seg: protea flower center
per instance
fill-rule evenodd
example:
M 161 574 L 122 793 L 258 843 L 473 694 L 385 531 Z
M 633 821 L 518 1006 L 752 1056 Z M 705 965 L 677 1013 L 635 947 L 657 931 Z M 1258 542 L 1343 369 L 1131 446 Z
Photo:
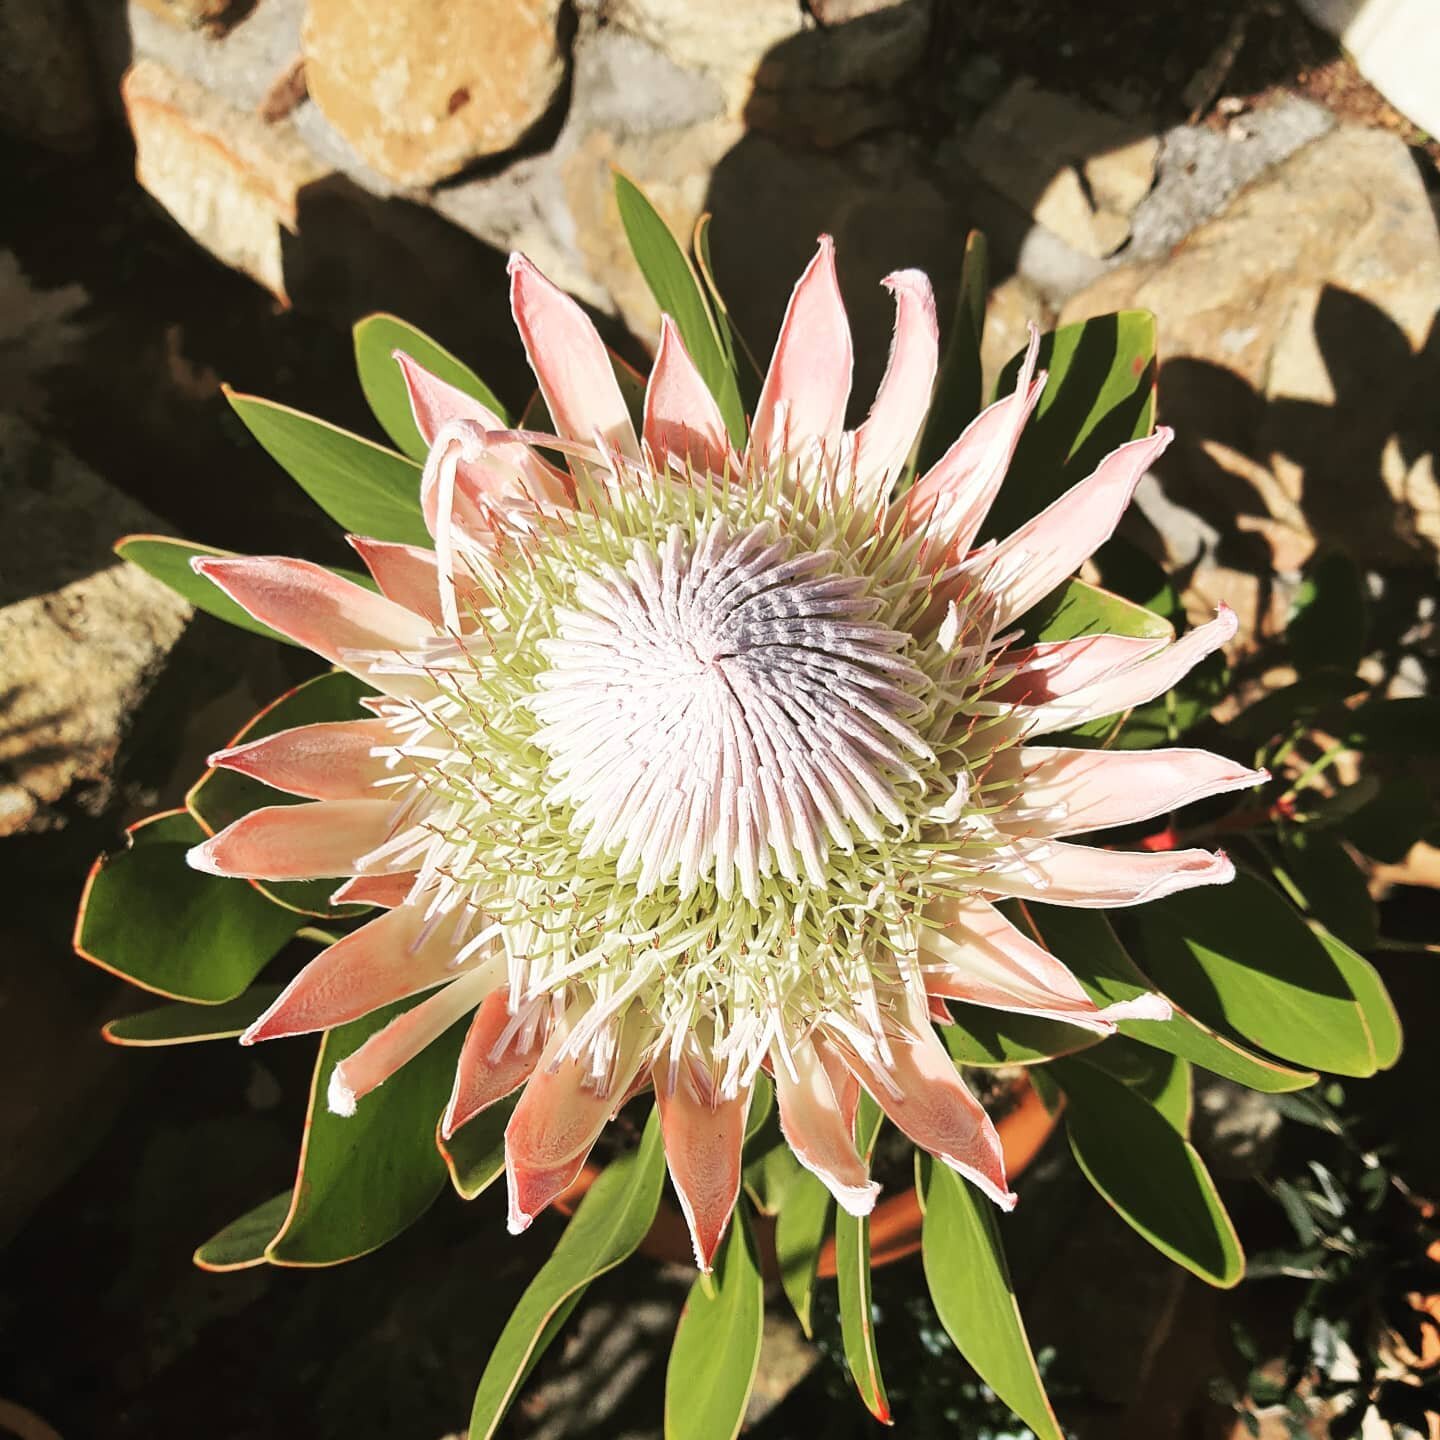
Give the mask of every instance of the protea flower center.
M 312 803 L 256 809 L 190 852 L 200 869 L 267 880 L 349 876 L 335 897 L 384 909 L 313 959 L 243 1037 L 245 1043 L 338 1026 L 390 1004 L 413 1002 L 333 1069 L 329 1100 L 345 1114 L 425 1046 L 471 1012 L 441 1138 L 524 1085 L 505 1132 L 511 1227 L 518 1230 L 575 1180 L 603 1124 L 634 1091 L 653 1085 L 671 1172 L 703 1267 L 715 1256 L 739 1190 L 747 1110 L 762 1068 L 773 1077 L 781 1127 L 796 1154 L 853 1214 L 867 1213 L 876 1195 L 852 1128 L 862 1086 L 911 1139 L 1010 1206 L 999 1138 L 936 1034 L 952 998 L 1110 1032 L 1119 1019 L 1167 1016 L 1160 997 L 1137 991 L 1104 1007 L 996 901 L 1117 907 L 1231 876 L 1228 860 L 1201 850 L 1137 854 L 1070 842 L 1264 777 L 1206 751 L 1111 752 L 1034 740 L 1154 699 L 1235 631 L 1228 613 L 1176 641 L 1103 633 L 1038 644 L 1023 638 L 1024 617 L 1108 537 L 1168 431 L 1126 445 L 1006 539 L 976 543 L 1041 386 L 1034 335 L 1013 392 L 983 411 L 929 471 L 897 495 L 936 377 L 939 341 L 928 281 L 915 271 L 889 277 L 898 313 L 890 364 L 867 420 L 846 431 L 852 344 L 827 239 L 795 290 L 741 450 L 670 321 L 664 322 L 638 434 L 602 343 L 580 309 L 516 256 L 511 303 L 555 433 L 510 430 L 483 404 L 398 355 L 427 457 L 419 497 L 435 550 L 355 537 L 380 595 L 305 562 L 267 557 L 199 560 L 196 567 L 253 615 L 373 686 L 367 716 L 278 732 L 211 757 Z

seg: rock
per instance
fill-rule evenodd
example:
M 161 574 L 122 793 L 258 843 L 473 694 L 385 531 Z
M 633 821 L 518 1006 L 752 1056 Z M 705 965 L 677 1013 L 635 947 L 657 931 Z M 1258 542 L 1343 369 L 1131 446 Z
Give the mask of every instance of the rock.
M 302 33 L 309 93 L 334 127 L 376 172 L 403 186 L 425 186 L 453 175 L 470 161 L 511 149 L 548 110 L 564 72 L 557 36 L 560 0 L 394 0 L 382 5 L 356 5 L 350 0 L 311 0 Z
M 987 397 L 994 393 L 996 383 L 1006 363 L 1028 344 L 1028 325 L 1034 322 L 1043 332 L 1053 327 L 1053 313 L 1036 287 L 1020 273 L 1009 277 L 993 288 L 988 297 L 981 355 L 984 392 Z
M 26 278 L 12 252 L 0 250 L 0 393 L 10 409 L 36 421 L 48 412 L 44 381 L 48 373 L 76 358 L 86 330 L 80 317 L 89 299 L 82 287 L 74 283 L 50 290 L 38 289 Z
M 0 769 L 0 836 L 57 823 L 57 806 L 85 786 L 91 810 L 108 799 L 111 764 L 131 718 L 189 619 L 191 608 L 164 585 L 110 553 L 120 533 L 160 529 L 154 517 L 14 416 L 0 417 L 0 487 L 7 501 L 7 523 L 0 535 Z
M 62 151 L 86 150 L 95 140 L 98 117 L 87 37 L 79 16 L 67 0 L 49 0 L 39 5 L 30 0 L 0 0 L 0 128 L 35 144 Z
M 224 29 L 228 20 L 239 7 L 239 0 L 137 0 L 147 10 L 170 24 L 195 29 L 207 29 L 213 33 Z
M 1116 251 L 1130 235 L 1130 217 L 1153 182 L 1158 139 L 1140 127 L 1063 95 L 1041 89 L 1024 76 L 1016 81 L 983 113 L 962 145 L 963 158 L 983 179 L 1080 253 L 1099 259 Z
M 297 230 L 300 191 L 322 179 L 329 170 L 313 157 L 289 121 L 269 124 L 253 113 L 235 108 L 198 84 L 144 58 L 129 69 L 122 83 L 122 96 L 135 140 L 137 178 L 196 241 L 230 266 L 251 276 L 286 303 L 285 242 Z
M 1243 186 L 1302 147 L 1334 128 L 1334 117 L 1321 106 L 1293 95 L 1279 94 L 1273 101 L 1247 114 L 1243 137 L 1199 126 L 1177 126 L 1164 135 L 1157 162 L 1158 180 L 1133 214 L 1131 240 L 1124 257 L 1128 261 L 1155 258 L 1168 252 L 1196 227 L 1219 212 Z
M 783 43 L 811 29 L 803 8 L 792 0 L 730 0 L 718 5 L 677 4 L 674 0 L 615 0 L 606 7 L 606 21 L 642 38 L 680 69 L 707 75 L 721 87 L 730 113 L 740 115 L 750 96 L 761 61 Z
M 1440 69 L 1440 32 L 1431 0 L 1298 0 L 1310 19 L 1337 37 L 1363 76 L 1415 125 L 1432 135 L 1440 133 L 1440 99 L 1434 80 Z
M 1168 257 L 1118 268 L 1072 299 L 1060 315 L 1063 323 L 1131 305 L 1151 309 L 1159 317 L 1161 414 L 1180 437 L 1156 469 L 1165 502 L 1199 518 L 1187 531 L 1157 513 L 1155 541 L 1167 566 L 1199 562 L 1189 600 L 1197 616 L 1221 598 L 1243 601 L 1242 622 L 1264 635 L 1284 622 L 1269 576 L 1298 569 L 1319 542 L 1343 548 L 1363 566 L 1433 566 L 1440 543 L 1440 490 L 1435 479 L 1436 423 L 1432 397 L 1440 386 L 1440 241 L 1425 187 L 1403 142 L 1384 132 L 1346 127 L 1308 145 L 1251 187 Z
M 239 109 L 258 114 L 277 80 L 291 68 L 301 53 L 300 35 L 305 0 L 264 0 L 222 33 L 175 24 L 171 0 L 130 0 L 127 13 L 130 41 L 135 59 L 151 59 Z M 217 0 L 199 0 L 181 9 L 197 10 L 215 4 Z

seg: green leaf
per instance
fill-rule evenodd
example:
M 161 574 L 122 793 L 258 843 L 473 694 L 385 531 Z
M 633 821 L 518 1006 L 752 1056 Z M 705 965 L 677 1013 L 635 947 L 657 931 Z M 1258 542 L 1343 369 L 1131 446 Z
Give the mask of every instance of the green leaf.
M 919 445 L 916 471 L 922 475 L 939 459 L 981 410 L 984 402 L 981 349 L 988 285 L 988 247 L 984 234 L 971 229 L 966 240 L 957 295 L 944 354 Z
M 756 1077 L 747 1114 L 744 1140 L 746 1144 L 766 1126 L 774 1108 L 774 1088 L 768 1077 L 762 1075 Z
M 1065 1440 L 1041 1381 L 1019 1311 L 991 1202 L 946 1165 L 935 1161 L 921 1167 L 923 1204 L 922 1255 L 927 1285 L 938 1316 L 963 1357 L 999 1398 L 1029 1426 L 1039 1440 Z
M 1154 316 L 1147 311 L 1128 310 L 1065 326 L 1042 338 L 1037 368 L 1049 371 L 1049 381 L 1022 435 L 1004 485 L 987 520 L 982 538 L 1006 535 L 1093 471 L 1106 454 L 1127 441 L 1148 434 L 1153 423 L 1156 332 Z M 1013 391 L 1024 352 L 1009 361 L 996 386 L 998 395 Z
M 715 278 L 709 245 L 710 214 L 701 214 L 696 223 L 693 239 L 693 250 L 696 267 L 702 280 L 728 366 L 736 378 L 742 401 L 742 408 L 748 413 L 753 413 L 762 383 L 763 371 L 754 354 L 737 328 Z
M 717 403 L 733 444 L 742 449 L 746 438 L 745 418 L 732 360 L 727 357 L 698 278 L 681 247 L 643 192 L 619 170 L 613 173 L 618 210 L 633 255 L 662 312 L 671 317 L 698 372 Z
M 448 1141 L 437 1138 L 437 1145 L 448 1170 L 453 1188 L 464 1200 L 473 1200 L 504 1173 L 505 1155 L 504 1135 L 506 1126 L 519 1097 L 518 1092 L 494 1103 L 460 1128 Z
M 138 566 L 183 597 L 198 609 L 240 628 L 286 644 L 297 644 L 253 618 L 210 580 L 192 570 L 190 560 L 197 556 L 231 558 L 234 552 L 165 536 L 140 534 L 123 537 L 114 547 L 116 554 Z
M 776 1259 L 782 1286 L 808 1339 L 812 1337 L 812 1304 L 819 1257 L 828 1228 L 832 1196 L 818 1178 L 793 1161 L 796 1173 L 781 1195 L 775 1230 Z
M 453 354 L 412 325 L 388 313 L 375 313 L 361 319 L 352 329 L 358 376 L 368 405 L 387 435 L 404 455 L 423 464 L 429 450 L 414 421 L 403 376 L 393 352 L 400 350 L 440 379 L 489 408 L 505 426 L 510 423 L 506 409 L 487 385 Z
M 521 1298 L 490 1355 L 476 1394 L 469 1430 L 470 1440 L 486 1440 L 495 1434 L 518 1389 L 588 1285 L 631 1255 L 650 1229 L 659 1205 L 665 1172 L 657 1110 L 652 1110 L 638 1149 L 611 1162 L 584 1197 L 552 1253 Z
M 882 1423 L 891 1424 L 890 1409 L 876 1349 L 871 1288 L 869 1216 L 857 1217 L 837 1208 L 835 1222 L 836 1274 L 843 1347 L 848 1368 L 866 1408 Z M 880 1109 L 868 1095 L 862 1094 L 855 1127 L 857 1148 L 867 1164 L 873 1153 L 882 1118 Z
M 1176 1113 L 1148 1100 L 1137 1087 L 1128 1086 L 1090 1065 L 1061 1059 L 1049 1071 L 1067 1095 L 1065 1121 L 1072 1150 L 1083 1172 L 1105 1199 L 1141 1235 L 1163 1253 L 1210 1284 L 1227 1288 L 1238 1282 L 1244 1271 L 1244 1259 L 1235 1232 L 1203 1162 L 1175 1122 Z
M 1399 1059 L 1403 1045 L 1403 1033 L 1397 1011 L 1383 980 L 1374 966 L 1342 940 L 1317 924 L 1313 932 L 1340 969 L 1358 1001 L 1370 1040 L 1375 1065 L 1378 1070 L 1389 1070 Z
M 1339 966 L 1292 906 L 1279 893 L 1250 873 L 1240 872 L 1231 884 L 1173 895 L 1138 908 L 1134 920 L 1144 966 L 1165 991 L 1208 1025 L 1229 1027 L 1248 1040 L 1293 1063 L 1358 1077 L 1374 1073 L 1374 1059 L 1359 1004 Z
M 1347 943 L 1361 950 L 1374 946 L 1378 933 L 1378 913 L 1363 872 L 1336 836 L 1304 826 L 1286 826 L 1279 835 L 1284 880 L 1294 891 L 1297 899 L 1312 916 Z
M 374 693 L 370 687 L 344 671 L 332 671 L 321 674 L 291 689 L 257 714 L 229 743 L 233 746 L 289 729 L 317 723 L 363 718 L 368 714 L 360 707 L 360 698 Z M 209 769 L 185 796 L 188 810 L 210 834 L 216 833 L 243 816 L 260 807 L 308 803 L 301 797 L 278 791 L 253 778 L 228 768 Z M 303 915 L 326 918 L 347 917 L 363 913 L 367 907 L 351 905 L 332 906 L 328 898 L 338 883 L 334 880 L 252 881 L 256 888 L 279 905 Z
M 275 1237 L 288 1214 L 291 1202 L 291 1192 L 287 1189 L 229 1224 L 194 1252 L 193 1261 L 199 1267 L 208 1271 L 225 1272 L 254 1267 L 267 1263 L 266 1250 Z
M 716 1260 L 714 1274 L 695 1279 L 680 1317 L 667 1366 L 664 1405 L 664 1434 L 667 1440 L 734 1440 L 741 1429 L 759 1361 L 764 1319 L 763 1282 L 753 1236 L 742 1204 L 738 1206 Z
M 1073 1025 L 1016 1012 L 1009 1012 L 950 1000 L 947 1005 L 955 1021 L 953 1025 L 938 1027 L 938 1032 L 956 1064 L 985 1067 L 1037 1063 L 1099 1044 L 1102 1036 Z
M 1029 929 L 1038 941 L 1067 965 L 1090 997 L 1101 1006 L 1132 1000 L 1157 988 L 1120 943 L 1104 913 L 1096 911 L 1028 903 L 1022 908 L 1022 926 Z M 1122 1020 L 1119 1025 L 1120 1034 L 1186 1060 L 1250 1088 L 1269 1093 L 1289 1092 L 1314 1084 L 1318 1077 L 1312 1072 L 1296 1070 L 1250 1052 L 1187 1014 L 1170 996 L 1174 1012 L 1170 1021 Z
M 1342 701 L 1366 687 L 1354 674 L 1335 669 L 1315 670 L 1292 683 L 1274 690 L 1262 696 L 1238 715 L 1226 728 L 1238 739 L 1258 746 L 1276 736 L 1287 734 L 1331 712 L 1342 714 Z
M 114 1044 L 130 1047 L 166 1046 L 230 1038 L 240 1035 L 277 997 L 283 987 L 277 985 L 253 986 L 235 1000 L 216 1005 L 194 1005 L 174 1003 L 110 1020 L 102 1029 L 102 1037 Z
M 1364 655 L 1367 629 L 1367 603 L 1363 576 L 1352 560 L 1338 551 L 1312 558 L 1294 597 L 1285 632 L 1295 666 L 1302 674 L 1331 666 L 1354 673 Z
M 331 1113 L 325 1097 L 333 1068 L 393 1020 L 428 996 L 401 1001 L 325 1033 L 317 1058 L 291 1211 L 266 1253 L 272 1263 L 290 1266 L 321 1266 L 339 1263 L 376 1250 L 424 1214 L 446 1183 L 446 1169 L 434 1142 L 436 1121 L 448 1100 L 465 1025 L 457 1023 L 359 1103 L 354 1115 L 345 1118 Z
M 410 459 L 312 416 L 267 400 L 225 389 L 226 397 L 251 434 L 316 503 L 348 532 L 381 540 L 410 543 L 427 547 L 432 543 L 420 509 L 420 467 Z
M 1166 620 L 1140 605 L 1075 578 L 1065 583 L 1036 605 L 1025 617 L 1026 632 L 1037 641 L 1059 641 L 1092 634 L 1113 634 L 1154 638 L 1157 643 L 1173 639 L 1173 629 Z
M 239 997 L 295 932 L 298 922 L 293 914 L 273 904 L 246 882 L 202 874 L 187 865 L 185 851 L 207 838 L 198 823 L 183 810 L 150 817 L 128 830 L 128 848 L 94 863 L 82 897 L 74 944 L 79 955 L 143 988 L 173 999 L 213 1006 Z

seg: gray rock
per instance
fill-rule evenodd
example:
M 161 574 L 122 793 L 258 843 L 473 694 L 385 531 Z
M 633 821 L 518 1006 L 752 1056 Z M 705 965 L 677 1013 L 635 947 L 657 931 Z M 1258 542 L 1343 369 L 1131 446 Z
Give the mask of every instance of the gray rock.
M 1281 95 L 1271 104 L 1246 116 L 1243 139 L 1198 126 L 1177 126 L 1164 135 L 1157 164 L 1157 185 L 1139 205 L 1132 219 L 1131 240 L 1122 257 L 1126 260 L 1149 259 L 1167 252 L 1204 221 L 1219 213 L 1238 191 L 1273 166 L 1334 128 L 1334 117 L 1321 106 L 1292 95 Z

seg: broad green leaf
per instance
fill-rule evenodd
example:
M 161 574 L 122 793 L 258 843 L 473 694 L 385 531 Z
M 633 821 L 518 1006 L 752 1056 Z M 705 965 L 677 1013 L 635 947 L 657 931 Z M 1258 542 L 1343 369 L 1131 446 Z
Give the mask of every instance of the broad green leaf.
M 231 746 L 268 736 L 287 729 L 323 722 L 365 718 L 367 714 L 359 704 L 360 699 L 375 692 L 361 681 L 343 671 L 330 671 L 301 683 L 260 711 L 230 742 Z M 186 795 L 187 808 L 208 833 L 216 833 L 244 815 L 260 807 L 306 803 L 302 798 L 279 791 L 234 770 L 218 768 L 208 770 Z M 304 880 L 287 882 L 257 881 L 254 886 L 277 904 L 303 915 L 329 918 L 354 916 L 364 912 L 365 906 L 332 905 L 328 898 L 338 886 L 339 880 Z
M 881 1423 L 891 1424 L 891 1414 L 876 1347 L 871 1292 L 870 1246 L 870 1217 L 857 1217 L 837 1208 L 835 1223 L 836 1273 L 843 1347 L 849 1371 L 867 1408 Z M 868 1095 L 862 1095 L 855 1127 L 857 1149 L 867 1163 L 871 1159 L 881 1123 L 881 1110 Z
M 754 1240 L 743 1205 L 739 1203 L 716 1260 L 713 1276 L 700 1275 L 693 1283 L 680 1317 L 667 1366 L 664 1405 L 664 1434 L 667 1440 L 734 1440 L 741 1429 L 760 1356 L 764 1314 L 763 1282 Z
M 241 1034 L 277 997 L 283 987 L 277 985 L 253 986 L 237 999 L 220 1004 L 199 1006 L 181 1003 L 174 1003 L 110 1020 L 102 1029 L 102 1037 L 114 1044 L 130 1047 L 166 1046 L 232 1038 Z
M 939 1033 L 953 1059 L 959 1064 L 986 1067 L 1037 1063 L 1099 1044 L 1101 1035 L 1061 1022 L 949 1000 L 948 1007 L 956 1023 L 939 1027 Z
M 1041 1381 L 1019 1311 L 991 1202 L 946 1165 L 936 1161 L 921 1167 L 923 1204 L 922 1253 L 925 1277 L 937 1315 L 961 1354 L 986 1384 L 1029 1426 L 1039 1440 L 1065 1440 Z
M 151 817 L 130 829 L 128 848 L 95 862 L 81 900 L 74 944 L 79 955 L 141 987 L 171 999 L 215 1006 L 239 997 L 297 930 L 298 917 L 272 903 L 246 882 L 207 875 L 188 867 L 186 851 L 206 838 L 199 824 L 185 811 L 177 811 Z
M 224 1272 L 250 1268 L 267 1263 L 266 1250 L 275 1237 L 289 1212 L 292 1196 L 287 1189 L 228 1225 L 194 1251 L 193 1261 L 198 1267 L 209 1271 Z
M 1080 1057 L 1079 1063 L 1089 1066 L 1134 1090 L 1160 1113 L 1181 1136 L 1189 1137 L 1193 1100 L 1192 1070 L 1189 1063 L 1167 1053 L 1143 1046 L 1123 1036 L 1117 1036 L 1104 1046 Z
M 448 1170 L 453 1188 L 464 1200 L 473 1200 L 504 1173 L 505 1155 L 504 1131 L 519 1097 L 518 1092 L 496 1102 L 464 1125 L 448 1140 L 437 1139 L 437 1146 Z
M 1059 641 L 1092 634 L 1113 634 L 1156 638 L 1156 643 L 1173 639 L 1173 629 L 1166 620 L 1140 605 L 1075 578 L 1065 583 L 1040 602 L 1024 617 L 1027 634 L 1039 641 Z
M 988 289 L 988 246 L 983 233 L 971 229 L 966 240 L 957 297 L 931 402 L 918 448 L 917 473 L 923 474 L 939 459 L 981 410 L 984 401 L 981 362 L 981 346 Z
M 1301 674 L 1332 667 L 1354 673 L 1364 655 L 1367 626 L 1367 604 L 1363 577 L 1351 558 L 1339 552 L 1331 552 L 1311 560 L 1294 597 L 1285 631 L 1294 664 Z
M 1235 1232 L 1202 1160 L 1176 1124 L 1173 1088 L 1151 1102 L 1140 1091 L 1085 1063 L 1060 1060 L 1049 1071 L 1066 1095 L 1065 1121 L 1071 1146 L 1082 1171 L 1113 1208 L 1152 1245 L 1208 1283 L 1227 1288 L 1238 1282 L 1244 1271 L 1244 1259 Z
M 1042 339 L 1037 368 L 1049 371 L 1049 380 L 1026 427 L 982 537 L 1006 535 L 1093 471 L 1103 457 L 1122 443 L 1149 433 L 1153 423 L 1156 332 L 1154 316 L 1147 311 L 1128 310 L 1061 327 Z M 1013 391 L 1024 352 L 1009 361 L 996 386 L 998 395 Z
M 763 375 L 762 367 L 736 326 L 715 278 L 709 245 L 710 214 L 701 214 L 696 223 L 693 239 L 693 250 L 696 267 L 703 282 L 722 347 L 731 371 L 735 375 L 745 413 L 752 414 L 757 402 Z
M 1292 1063 L 1359 1077 L 1374 1073 L 1374 1059 L 1359 1004 L 1339 966 L 1291 905 L 1267 883 L 1244 871 L 1229 884 L 1170 896 L 1135 909 L 1134 919 L 1142 963 L 1163 990 L 1206 1024 L 1231 1028 L 1243 1037 Z
M 1363 872 L 1335 835 L 1306 826 L 1287 826 L 1278 835 L 1283 869 L 1277 878 L 1294 892 L 1295 899 L 1317 920 L 1351 946 L 1363 950 L 1374 945 L 1378 932 L 1378 913 Z
M 1376 1069 L 1389 1070 L 1399 1058 L 1403 1044 L 1403 1033 L 1397 1011 L 1382 978 L 1372 964 L 1343 941 L 1318 924 L 1313 932 L 1340 969 L 1358 1000 L 1370 1040 Z
M 431 542 L 420 508 L 420 467 L 408 458 L 312 416 L 268 400 L 228 390 L 224 393 L 243 423 L 275 461 L 346 531 L 381 540 L 410 543 L 428 547 Z
M 819 1179 L 794 1161 L 795 1173 L 782 1195 L 775 1228 L 775 1250 L 781 1283 L 807 1338 L 812 1337 L 812 1314 L 813 1296 L 819 1257 L 828 1227 L 832 1198 L 829 1191 Z
M 291 1211 L 266 1253 L 272 1263 L 291 1266 L 320 1266 L 340 1263 L 373 1251 L 404 1230 L 425 1212 L 446 1184 L 446 1168 L 434 1142 L 436 1122 L 448 1099 L 465 1026 L 458 1022 L 373 1092 L 361 1098 L 353 1116 L 339 1117 L 328 1109 L 327 1092 L 333 1068 L 391 1021 L 428 997 L 401 1001 L 325 1033 L 316 1062 Z
M 469 1440 L 487 1440 L 496 1433 L 519 1388 L 589 1283 L 631 1256 L 650 1229 L 659 1205 L 665 1170 L 657 1110 L 652 1110 L 638 1149 L 611 1162 L 584 1197 L 552 1253 L 520 1299 L 490 1355 L 477 1391 L 470 1421 Z
M 415 423 L 400 366 L 392 356 L 399 349 L 431 373 L 486 406 L 507 426 L 510 420 L 504 406 L 484 382 L 449 351 L 415 327 L 390 314 L 376 313 L 359 320 L 352 329 L 358 375 L 366 400 L 385 433 L 403 454 L 418 462 L 424 462 L 428 449 Z
M 727 357 L 698 278 L 681 247 L 643 192 L 618 169 L 614 174 L 615 193 L 620 216 L 633 255 L 662 312 L 671 317 L 698 372 L 717 403 L 733 444 L 742 449 L 746 438 L 745 418 L 732 361 Z
M 1070 968 L 1097 1006 L 1115 1004 L 1155 990 L 1155 984 L 1142 972 L 1118 940 L 1106 916 L 1097 911 L 1030 903 L 1023 907 L 1023 926 Z M 1250 1088 L 1270 1093 L 1289 1092 L 1315 1083 L 1315 1073 L 1296 1070 L 1250 1052 L 1176 1007 L 1170 1021 L 1122 1020 L 1119 1025 L 1120 1034 L 1186 1060 Z
M 124 537 L 114 546 L 116 554 L 140 567 L 202 611 L 237 627 L 286 644 L 297 644 L 253 618 L 210 580 L 196 573 L 189 562 L 196 556 L 232 558 L 234 552 L 165 536 L 140 534 Z

